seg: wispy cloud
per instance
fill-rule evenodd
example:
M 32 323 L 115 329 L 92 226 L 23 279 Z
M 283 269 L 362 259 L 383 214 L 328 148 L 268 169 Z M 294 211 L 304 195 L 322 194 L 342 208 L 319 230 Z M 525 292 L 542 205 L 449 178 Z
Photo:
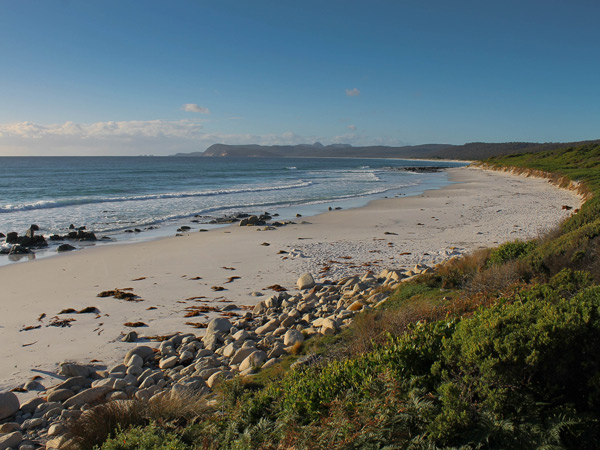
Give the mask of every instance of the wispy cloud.
M 187 103 L 189 104 L 184 104 L 181 108 L 183 111 L 190 112 L 206 114 L 210 114 L 210 110 L 207 108 L 197 105 L 199 104 Z
M 354 124 L 350 125 L 347 127 L 349 130 L 356 131 L 357 129 L 356 125 L 352 125 Z
M 345 90 L 346 96 L 353 97 L 359 96 L 360 95 L 360 91 L 356 88 L 352 88 L 354 89 L 347 89 Z
M 0 124 L 0 138 L 6 138 L 17 137 L 27 139 L 38 139 L 54 137 L 64 137 L 88 139 L 125 138 L 154 137 L 185 137 L 190 138 L 197 137 L 203 125 L 197 121 L 185 120 L 171 121 L 158 119 L 146 121 L 118 121 L 98 122 L 87 124 L 78 124 L 70 121 L 60 124 L 43 125 L 30 122 L 25 122 L 10 124 Z
M 30 122 L 0 124 L 0 156 L 17 155 L 70 155 L 77 156 L 100 155 L 138 155 L 142 154 L 167 155 L 182 152 L 202 151 L 214 143 L 237 144 L 286 145 L 307 144 L 318 141 L 324 144 L 345 143 L 356 145 L 371 145 L 375 143 L 382 145 L 398 145 L 397 141 L 385 138 L 374 138 L 356 133 L 351 129 L 352 133 L 336 136 L 300 135 L 290 131 L 277 134 L 225 133 L 205 129 L 201 120 L 157 120 L 144 121 L 113 121 L 89 123 L 66 122 L 61 124 L 41 124 Z

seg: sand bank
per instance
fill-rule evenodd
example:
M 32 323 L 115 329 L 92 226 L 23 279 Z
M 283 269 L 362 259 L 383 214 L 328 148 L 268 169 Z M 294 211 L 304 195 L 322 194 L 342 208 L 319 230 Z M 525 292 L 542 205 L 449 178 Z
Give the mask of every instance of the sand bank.
M 0 369 L 0 389 L 13 387 L 36 375 L 44 376 L 46 386 L 59 362 L 67 360 L 89 363 L 95 360 L 111 366 L 134 344 L 120 342 L 120 336 L 132 329 L 124 326 L 125 322 L 143 322 L 149 326 L 137 329 L 138 333 L 148 335 L 196 331 L 184 323 L 190 321 L 207 321 L 211 316 L 184 318 L 186 306 L 203 304 L 223 306 L 226 301 L 241 305 L 252 305 L 262 298 L 250 293 L 270 294 L 269 286 L 278 284 L 292 290 L 300 273 L 311 272 L 318 279 L 333 279 L 370 270 L 405 268 L 418 263 L 432 264 L 481 247 L 492 246 L 509 240 L 532 238 L 550 229 L 571 213 L 561 209 L 562 204 L 578 208 L 581 200 L 572 192 L 557 189 L 544 180 L 468 168 L 449 169 L 453 185 L 415 197 L 382 199 L 358 209 L 335 211 L 317 216 L 297 219 L 295 224 L 269 231 L 260 228 L 232 226 L 203 233 L 195 232 L 149 242 L 102 246 L 21 264 L 0 267 L 0 356 L 4 362 Z M 96 296 L 100 291 L 129 288 L 144 301 L 132 302 Z M 49 326 L 53 318 L 66 308 L 80 309 L 96 306 L 98 313 L 59 315 L 60 319 L 75 318 L 67 327 Z M 225 288 L 217 292 L 213 287 Z

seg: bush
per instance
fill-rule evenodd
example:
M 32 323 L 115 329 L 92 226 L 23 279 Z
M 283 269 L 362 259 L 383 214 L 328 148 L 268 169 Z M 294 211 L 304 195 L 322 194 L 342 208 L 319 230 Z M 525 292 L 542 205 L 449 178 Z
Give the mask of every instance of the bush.
M 68 422 L 68 427 L 75 448 L 79 450 L 88 450 L 100 445 L 119 430 L 126 430 L 130 427 L 146 425 L 150 423 L 160 425 L 170 422 L 185 423 L 204 414 L 206 410 L 205 401 L 200 396 L 194 395 L 187 396 L 165 395 L 157 395 L 148 401 L 132 400 L 121 400 L 104 403 L 84 412 L 78 419 Z
M 491 251 L 489 258 L 488 265 L 499 265 L 511 261 L 522 258 L 531 253 L 536 248 L 537 244 L 533 241 L 529 241 L 525 242 L 517 240 L 518 241 L 509 242 L 501 245 Z
M 537 423 L 568 410 L 577 410 L 582 417 L 600 407 L 600 361 L 594 356 L 600 353 L 600 287 L 591 287 L 569 300 L 550 301 L 532 300 L 524 302 L 506 303 L 485 310 L 458 324 L 452 338 L 446 341 L 442 353 L 442 362 L 434 371 L 446 379 L 438 390 L 443 406 L 440 414 L 432 426 L 432 432 L 439 437 L 448 439 L 459 431 L 475 425 L 482 411 L 488 411 L 496 418 L 509 418 L 518 423 Z M 597 430 L 593 427 L 589 438 L 597 437 Z
M 107 439 L 105 443 L 102 445 L 101 450 L 189 450 L 192 448 L 180 441 L 176 434 L 168 432 L 154 425 L 143 427 L 138 426 L 130 428 L 125 431 L 120 431 L 112 438 Z

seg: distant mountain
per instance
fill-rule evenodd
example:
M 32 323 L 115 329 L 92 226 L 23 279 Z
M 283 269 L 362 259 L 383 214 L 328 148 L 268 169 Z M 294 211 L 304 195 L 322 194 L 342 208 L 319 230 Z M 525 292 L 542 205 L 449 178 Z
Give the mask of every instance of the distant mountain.
M 524 142 L 490 143 L 477 142 L 461 145 L 439 144 L 428 144 L 412 146 L 391 147 L 387 146 L 372 146 L 356 147 L 346 144 L 335 144 L 324 146 L 318 142 L 312 144 L 264 146 L 255 144 L 241 145 L 213 144 L 205 152 L 179 153 L 173 156 L 245 157 L 346 157 L 369 158 L 442 159 L 475 160 L 486 159 L 493 156 L 498 156 L 554 150 L 561 147 L 582 145 L 591 142 L 600 144 L 600 140 L 571 143 L 532 143 Z

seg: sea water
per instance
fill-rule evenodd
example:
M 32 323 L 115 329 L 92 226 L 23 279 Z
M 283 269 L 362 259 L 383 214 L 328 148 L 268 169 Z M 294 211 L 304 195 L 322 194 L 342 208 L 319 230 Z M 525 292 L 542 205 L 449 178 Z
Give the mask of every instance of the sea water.
M 240 213 L 259 214 L 266 212 L 279 215 L 278 220 L 296 219 L 296 214 L 307 216 L 324 212 L 331 208 L 347 208 L 361 206 L 376 198 L 418 194 L 428 189 L 441 188 L 449 183 L 446 172 L 406 171 L 406 167 L 456 167 L 465 163 L 385 159 L 167 157 L 1 157 L 0 162 L 0 233 L 15 231 L 22 235 L 31 224 L 38 224 L 42 235 L 65 234 L 71 224 L 119 241 L 149 239 L 171 234 L 181 225 L 210 228 L 213 220 Z M 5 256 L 0 256 L 0 265 L 10 260 Z M 142 232 L 130 233 L 134 228 Z

